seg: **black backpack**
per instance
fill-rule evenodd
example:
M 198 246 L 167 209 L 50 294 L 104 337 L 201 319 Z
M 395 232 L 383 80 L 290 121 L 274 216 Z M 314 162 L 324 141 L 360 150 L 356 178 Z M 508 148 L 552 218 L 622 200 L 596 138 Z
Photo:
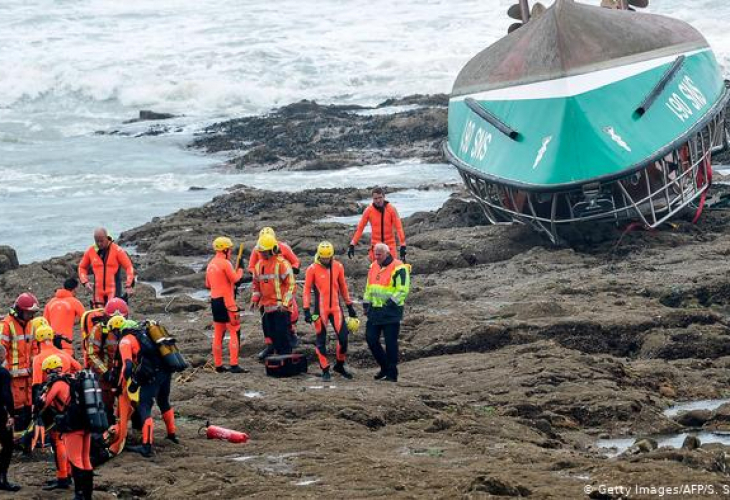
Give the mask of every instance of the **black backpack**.
M 57 414 L 54 419 L 57 430 L 61 433 L 82 430 L 93 432 L 106 432 L 109 426 L 101 395 L 101 390 L 95 374 L 88 370 L 84 370 L 74 375 L 63 374 L 49 379 L 49 387 L 58 382 L 69 384 L 71 397 L 64 413 Z

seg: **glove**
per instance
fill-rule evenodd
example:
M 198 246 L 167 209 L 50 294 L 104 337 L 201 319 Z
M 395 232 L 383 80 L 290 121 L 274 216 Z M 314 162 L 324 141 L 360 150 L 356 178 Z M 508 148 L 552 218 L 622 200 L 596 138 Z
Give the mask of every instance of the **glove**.
M 133 393 L 138 391 L 139 387 L 138 383 L 134 380 L 132 380 L 132 381 L 128 387 L 128 392 Z
M 366 316 L 368 315 L 370 308 L 370 304 L 368 303 L 363 303 L 363 311 Z
M 353 304 L 347 304 L 347 308 L 349 316 L 352 318 L 356 318 L 357 316 L 357 314 Z
M 305 321 L 307 324 L 311 324 L 313 321 L 312 317 L 311 312 L 309 309 L 305 309 L 304 312 Z
M 405 245 L 401 245 L 399 250 L 400 256 L 400 260 L 405 261 L 406 259 L 407 250 Z
M 292 271 L 294 275 L 299 275 L 300 273 L 300 268 L 296 267 L 294 267 L 293 266 Z
M 355 246 L 351 244 L 350 244 L 348 248 L 348 253 L 347 251 L 348 258 L 352 259 L 354 257 L 355 253 Z

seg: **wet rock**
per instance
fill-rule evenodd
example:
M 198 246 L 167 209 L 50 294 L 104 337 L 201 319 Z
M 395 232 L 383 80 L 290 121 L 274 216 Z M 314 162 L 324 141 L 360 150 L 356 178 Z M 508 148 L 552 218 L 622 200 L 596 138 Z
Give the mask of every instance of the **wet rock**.
M 659 389 L 660 396 L 671 399 L 675 399 L 677 394 L 675 389 L 671 386 L 667 385 L 662 385 Z
M 514 485 L 509 482 L 499 479 L 487 476 L 479 476 L 472 481 L 468 489 L 469 492 L 479 492 L 497 496 L 520 497 L 527 497 L 531 495 L 531 491 L 527 488 L 520 485 Z
M 636 441 L 626 452 L 628 454 L 632 454 L 647 453 L 657 449 L 658 448 L 658 444 L 656 440 L 649 438 L 645 438 Z
M 686 427 L 702 427 L 712 416 L 712 412 L 709 410 L 699 409 L 701 410 L 693 410 L 681 413 L 674 419 L 677 423 Z
M 682 445 L 682 449 L 693 450 L 699 448 L 701 445 L 700 439 L 696 436 L 692 435 L 688 435 L 684 440 Z
M 425 161 L 443 161 L 440 146 L 447 133 L 447 115 L 445 101 L 441 96 L 430 100 L 424 96 L 415 96 L 407 104 L 428 104 L 422 108 L 391 114 L 369 116 L 353 113 L 353 106 L 321 105 L 312 101 L 303 101 L 285 106 L 268 115 L 242 118 L 216 124 L 205 129 L 204 134 L 193 142 L 192 146 L 212 152 L 231 151 L 239 155 L 230 161 L 239 168 L 262 167 L 272 169 L 307 170 L 342 168 L 349 166 L 389 162 L 403 158 L 420 158 Z M 397 105 L 383 102 L 383 106 Z
M 171 119 L 176 117 L 176 115 L 168 113 L 161 113 L 149 110 L 140 110 L 138 118 L 132 119 L 122 123 L 129 124 L 144 121 L 151 121 Z
M 138 275 L 142 281 L 163 281 L 163 280 L 187 275 L 195 273 L 192 269 L 186 266 L 175 263 L 163 255 L 155 254 L 139 257 L 133 257 L 135 265 Z
M 1 274 L 13 269 L 17 269 L 19 266 L 17 255 L 14 249 L 10 246 L 0 245 L 0 274 Z

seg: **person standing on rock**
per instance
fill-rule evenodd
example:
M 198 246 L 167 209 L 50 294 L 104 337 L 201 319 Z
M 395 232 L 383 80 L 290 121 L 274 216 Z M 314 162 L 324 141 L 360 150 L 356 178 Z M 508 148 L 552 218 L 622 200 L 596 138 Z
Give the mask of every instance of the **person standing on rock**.
M 364 312 L 367 316 L 366 331 L 366 340 L 372 354 L 380 367 L 380 371 L 374 376 L 375 380 L 384 380 L 396 382 L 398 378 L 398 340 L 403 313 L 404 304 L 410 290 L 410 273 L 409 266 L 401 261 L 393 258 L 387 245 L 383 243 L 377 243 L 374 249 L 375 260 L 370 267 L 363 303 Z M 385 351 L 380 342 L 381 334 L 385 341 Z
M 327 355 L 327 338 L 326 327 L 327 323 L 331 324 L 337 336 L 336 359 L 334 371 L 349 379 L 353 378 L 352 374 L 346 370 L 345 365 L 349 332 L 344 320 L 340 304 L 340 298 L 344 299 L 350 318 L 356 318 L 357 315 L 350 297 L 344 271 L 344 266 L 334 258 L 335 251 L 333 245 L 327 241 L 319 243 L 314 262 L 306 269 L 303 302 L 305 321 L 309 324 L 314 323 L 316 335 L 316 352 L 322 372 L 322 377 L 325 382 L 331 380 Z M 314 315 L 310 308 L 314 301 Z M 312 300 L 312 291 L 314 291 L 314 300 Z
M 300 260 L 287 243 L 277 240 L 277 252 L 291 264 L 293 274 L 297 276 L 300 272 Z M 290 314 L 290 342 L 293 348 L 298 345 L 298 340 L 296 326 L 299 316 L 299 312 L 296 297 L 293 298 Z M 248 269 L 251 274 L 253 274 L 257 263 L 261 260 L 261 253 L 254 247 L 249 260 Z M 265 349 L 258 354 L 258 359 L 261 361 L 273 353 L 273 346 L 270 344 L 266 344 Z M 269 234 L 276 240 L 276 235 L 274 229 L 270 227 L 265 227 L 260 230 L 259 237 L 265 234 Z
M 251 309 L 258 308 L 262 315 L 262 327 L 266 343 L 273 347 L 271 354 L 290 354 L 292 350 L 290 339 L 291 316 L 296 288 L 296 281 L 290 264 L 278 251 L 277 242 L 274 236 L 270 234 L 263 234 L 258 239 L 257 248 L 262 258 L 257 262 L 253 273 Z
M 400 260 L 406 261 L 406 239 L 401 220 L 397 211 L 391 203 L 385 200 L 384 189 L 377 187 L 372 190 L 373 202 L 366 208 L 358 224 L 354 235 L 350 243 L 348 251 L 348 258 L 354 258 L 355 248 L 363 234 L 365 227 L 369 222 L 371 229 L 371 246 L 369 252 L 370 261 L 374 261 L 374 247 L 379 243 L 385 243 L 389 247 L 391 255 L 396 255 L 396 232 L 400 245 Z
M 31 368 L 33 341 L 31 321 L 40 310 L 40 305 L 36 297 L 30 293 L 22 293 L 17 298 L 9 313 L 0 324 L 0 340 L 7 353 L 7 363 L 12 379 L 12 389 L 15 409 L 14 416 L 16 430 L 22 431 L 30 424 L 32 400 L 31 387 Z
M 124 250 L 115 243 L 105 228 L 97 228 L 94 233 L 95 245 L 91 246 L 84 254 L 78 266 L 78 274 L 81 282 L 93 295 L 93 307 L 102 307 L 111 299 L 115 297 L 125 298 L 133 293 L 133 288 L 135 275 L 132 262 Z M 121 273 L 122 268 L 127 276 L 123 292 L 122 288 Z M 94 284 L 92 285 L 89 278 L 89 267 L 94 274 Z
M 156 401 L 168 434 L 165 438 L 179 445 L 179 440 L 176 434 L 174 411 L 170 403 L 170 396 L 172 380 L 172 373 L 165 367 L 157 346 L 148 333 L 149 322 L 139 324 L 134 321 L 126 320 L 120 329 L 123 336 L 119 344 L 119 355 L 121 361 L 123 393 L 119 401 L 119 416 L 115 441 L 110 447 L 111 453 L 118 454 L 123 448 L 126 441 L 128 421 L 132 411 L 131 401 L 138 399 L 136 411 L 142 424 L 142 444 L 138 446 L 128 446 L 126 450 L 142 454 L 146 458 L 153 457 L 154 422 L 152 416 L 153 405 Z
M 221 373 L 228 371 L 235 373 L 241 373 L 245 372 L 239 365 L 240 331 L 240 321 L 239 310 L 235 300 L 235 292 L 236 283 L 242 279 L 243 269 L 234 269 L 230 260 L 233 247 L 232 241 L 226 237 L 217 237 L 212 244 L 216 254 L 207 266 L 206 275 L 206 287 L 210 289 L 211 304 L 214 326 L 214 334 L 212 350 L 216 372 Z M 226 369 L 223 365 L 222 355 L 223 349 L 223 340 L 227 329 L 229 334 L 229 354 L 230 368 Z
M 75 353 L 73 340 L 75 323 L 79 322 L 85 313 L 85 309 L 81 302 L 76 298 L 75 293 L 78 286 L 78 281 L 74 278 L 70 278 L 65 280 L 62 288 L 56 290 L 55 295 L 45 306 L 43 316 L 46 318 L 56 335 L 54 342 L 57 347 L 62 349 L 68 354 L 73 357 Z
M 7 476 L 13 452 L 14 445 L 13 434 L 14 418 L 13 420 L 14 409 L 13 392 L 11 387 L 12 383 L 12 377 L 10 373 L 4 366 L 6 359 L 6 350 L 4 346 L 0 345 L 0 445 L 2 448 L 0 451 L 0 491 L 4 491 L 15 492 L 21 490 L 20 486 L 9 482 Z
M 70 354 L 54 345 L 55 337 L 54 331 L 50 326 L 42 325 L 36 329 L 35 340 L 39 345 L 40 351 L 33 357 L 32 381 L 33 405 L 36 410 L 40 410 L 43 405 L 41 398 L 47 379 L 47 374 L 42 368 L 44 361 L 51 356 L 58 356 L 62 363 L 61 372 L 71 374 L 81 371 L 82 367 Z M 67 451 L 61 435 L 56 429 L 51 429 L 50 435 L 56 466 L 56 479 L 48 482 L 42 489 L 46 491 L 58 489 L 69 489 L 71 484 L 69 475 Z

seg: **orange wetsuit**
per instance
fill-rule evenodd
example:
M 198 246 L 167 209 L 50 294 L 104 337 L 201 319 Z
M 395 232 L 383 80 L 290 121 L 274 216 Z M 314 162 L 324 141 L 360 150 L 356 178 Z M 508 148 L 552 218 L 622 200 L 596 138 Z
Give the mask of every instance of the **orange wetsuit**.
M 212 311 L 214 323 L 214 336 L 212 349 L 215 367 L 222 366 L 223 337 L 227 328 L 229 332 L 229 354 L 231 366 L 237 366 L 239 362 L 240 328 L 239 310 L 236 304 L 234 294 L 235 284 L 243 277 L 243 269 L 234 270 L 232 265 L 225 252 L 216 252 L 215 256 L 207 266 L 206 275 L 206 285 L 210 290 Z
M 336 360 L 343 364 L 346 358 L 348 339 L 348 332 L 344 324 L 342 311 L 340 305 L 340 298 L 344 299 L 345 303 L 351 307 L 352 303 L 345 278 L 344 267 L 339 261 L 332 259 L 329 266 L 325 266 L 317 258 L 314 263 L 307 268 L 303 296 L 303 306 L 307 311 L 313 303 L 315 309 L 314 314 L 318 317 L 314 322 L 316 334 L 316 351 L 320 365 L 323 370 L 328 368 L 326 345 L 326 323 L 330 323 L 334 329 L 337 336 Z M 312 300 L 312 292 L 314 292 L 314 300 Z
M 57 290 L 54 297 L 49 301 L 45 307 L 43 315 L 48 321 L 61 343 L 60 347 L 70 355 L 74 357 L 74 347 L 73 343 L 74 331 L 74 326 L 82 317 L 85 311 L 84 307 L 71 291 L 62 288 Z

